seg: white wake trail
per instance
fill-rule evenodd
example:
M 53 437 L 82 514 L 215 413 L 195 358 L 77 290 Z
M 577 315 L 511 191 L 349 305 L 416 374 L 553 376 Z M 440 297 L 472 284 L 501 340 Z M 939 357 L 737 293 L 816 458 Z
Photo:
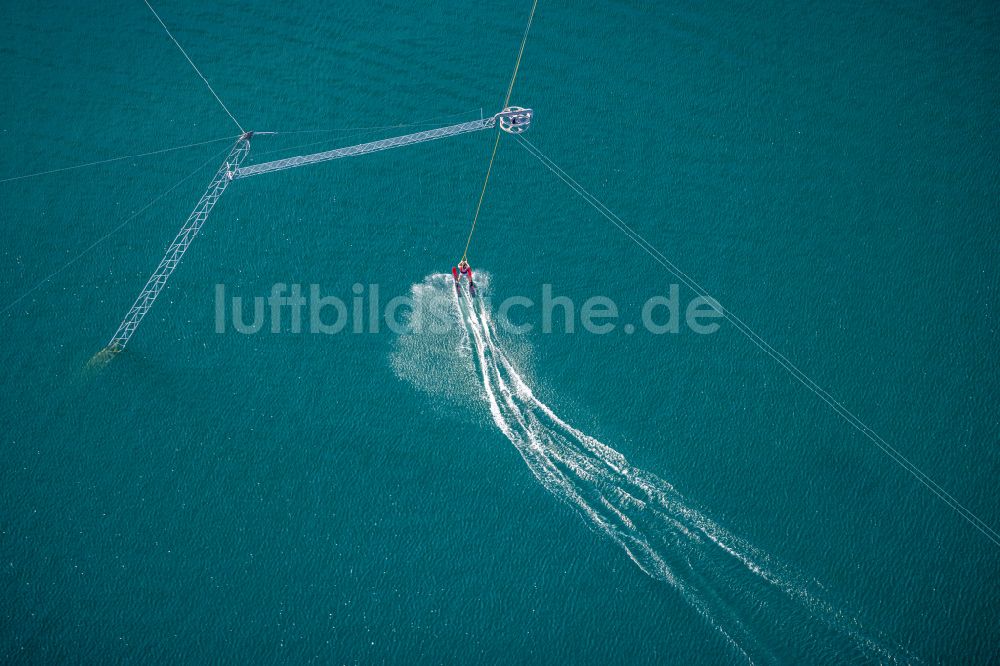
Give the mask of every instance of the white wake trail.
M 617 543 L 640 569 L 649 575 L 672 585 L 699 614 L 721 633 L 732 647 L 752 662 L 743 645 L 753 640 L 738 618 L 731 616 L 726 627 L 717 620 L 717 614 L 684 579 L 675 575 L 670 566 L 651 545 L 629 514 L 648 509 L 648 500 L 641 500 L 623 488 L 622 466 L 628 465 L 621 454 L 576 430 L 557 417 L 548 406 L 538 400 L 494 340 L 495 328 L 481 303 L 464 293 L 464 307 L 457 294 L 455 301 L 470 334 L 491 415 L 498 428 L 516 447 L 529 469 L 545 488 L 575 509 L 590 528 Z M 690 535 L 684 526 L 677 522 L 678 529 Z M 614 484 L 614 476 L 621 477 L 618 484 Z
M 620 452 L 566 423 L 552 408 L 537 397 L 512 356 L 505 351 L 498 329 L 484 300 L 471 297 L 466 289 L 456 290 L 450 276 L 432 276 L 413 289 L 424 296 L 450 300 L 461 337 L 456 360 L 467 368 L 471 359 L 478 390 L 496 427 L 514 446 L 535 478 L 552 494 L 575 511 L 591 530 L 619 546 L 643 573 L 669 584 L 746 660 L 778 661 L 777 653 L 794 659 L 815 659 L 817 653 L 833 653 L 877 661 L 896 662 L 901 658 L 861 631 L 857 622 L 826 601 L 803 576 L 730 532 L 697 509 L 671 485 L 655 475 L 632 466 Z M 406 370 L 421 350 L 415 346 L 397 354 L 398 372 L 408 378 L 417 373 Z M 771 610 L 772 620 L 761 625 L 760 614 Z M 487 285 L 488 276 L 481 274 L 480 279 Z M 454 350 L 454 337 L 446 343 Z

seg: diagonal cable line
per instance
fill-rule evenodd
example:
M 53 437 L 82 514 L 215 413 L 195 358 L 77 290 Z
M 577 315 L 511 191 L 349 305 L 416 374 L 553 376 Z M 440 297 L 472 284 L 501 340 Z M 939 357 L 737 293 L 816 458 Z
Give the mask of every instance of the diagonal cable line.
M 756 346 L 774 360 L 798 381 L 817 396 L 850 425 L 860 432 L 890 458 L 996 545 L 1000 547 L 1000 534 L 937 483 L 842 404 L 754 331 L 745 322 L 720 304 L 708 291 L 674 264 L 619 217 L 523 136 L 515 135 L 522 146 L 577 194 L 674 276 L 705 299 L 712 308 L 725 318 Z
M 114 228 L 99 238 L 62 266 L 48 275 L 0 310 L 0 314 L 5 314 L 25 298 L 69 267 L 108 238 L 116 233 L 137 217 L 203 169 L 206 165 L 215 160 L 226 151 L 228 147 L 223 151 L 217 153 L 203 163 L 193 171 L 168 189 L 161 193 Z
M 233 141 L 236 137 L 224 137 L 221 138 L 151 151 L 139 154 L 109 158 L 86 163 L 53 169 L 39 172 L 0 179 L 0 183 L 15 181 L 45 175 L 110 163 L 123 160 L 139 158 L 171 152 L 188 148 L 216 143 L 223 141 Z
M 499 145 L 501 131 L 498 122 L 498 127 L 494 144 L 478 202 L 462 256 L 462 262 L 466 260 L 468 252 L 481 209 Z M 528 36 L 538 4 L 538 0 L 534 0 L 520 46 L 515 66 L 503 106 L 503 110 L 507 108 L 517 76 Z
M 143 0 L 150 10 L 164 29 L 167 34 L 184 56 L 192 67 L 203 81 L 222 108 L 237 126 L 242 134 L 246 132 L 219 97 L 214 90 L 211 85 L 169 30 L 163 21 L 147 0 Z

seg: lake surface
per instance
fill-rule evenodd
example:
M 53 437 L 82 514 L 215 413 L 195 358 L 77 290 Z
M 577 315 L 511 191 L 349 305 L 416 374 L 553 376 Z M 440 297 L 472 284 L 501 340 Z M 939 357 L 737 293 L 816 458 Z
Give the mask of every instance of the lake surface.
M 142 3 L 95 9 L 46 1 L 8 5 L 0 30 L 0 179 L 216 139 L 212 144 L 0 183 L 3 387 L 0 504 L 1 655 L 5 662 L 175 662 L 464 663 L 994 662 L 1000 659 L 1000 549 L 726 322 L 716 333 L 652 333 L 639 325 L 643 304 L 678 281 L 507 135 L 503 135 L 468 257 L 481 280 L 479 306 L 456 297 L 447 274 L 461 255 L 493 144 L 491 131 L 233 182 L 124 354 L 97 372 L 84 367 L 109 338 L 239 132 Z M 510 102 L 535 109 L 529 141 L 987 524 L 999 530 L 1000 418 L 998 130 L 1000 8 L 990 3 L 859 5 L 816 3 L 553 3 L 541 0 Z M 244 128 L 280 134 L 254 138 L 250 161 L 259 162 L 475 119 L 498 111 L 505 93 L 531 3 L 487 3 L 160 3 L 159 14 Z M 293 331 L 289 312 L 250 335 L 233 325 L 232 298 L 242 298 L 244 324 L 278 282 L 368 306 L 375 283 L 383 305 L 395 296 L 444 303 L 454 328 L 444 335 L 389 330 L 325 334 Z M 593 295 L 611 298 L 621 314 L 611 333 L 568 332 L 558 315 L 552 333 L 489 331 L 504 299 L 520 295 L 541 304 L 544 286 L 580 307 Z M 511 316 L 541 324 L 538 307 Z M 697 295 L 682 285 L 682 308 Z

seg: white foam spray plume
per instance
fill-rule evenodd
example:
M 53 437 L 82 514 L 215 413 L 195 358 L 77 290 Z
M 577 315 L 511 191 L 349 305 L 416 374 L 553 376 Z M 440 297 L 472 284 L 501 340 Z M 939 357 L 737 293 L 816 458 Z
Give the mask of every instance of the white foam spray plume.
M 724 638 L 736 655 L 749 661 L 853 656 L 865 660 L 897 662 L 899 655 L 862 633 L 857 622 L 825 601 L 801 575 L 735 535 L 692 506 L 675 488 L 655 475 L 632 466 L 621 453 L 568 424 L 535 395 L 516 363 L 517 356 L 506 352 L 488 306 L 479 298 L 473 298 L 465 287 L 456 290 L 451 275 L 433 275 L 413 288 L 414 312 L 449 304 L 462 341 L 456 346 L 454 337 L 413 334 L 403 335 L 393 361 L 398 374 L 428 391 L 442 392 L 442 383 L 459 382 L 453 397 L 463 394 L 483 398 L 493 423 L 515 447 L 535 478 L 552 494 L 574 510 L 591 530 L 619 545 L 637 567 L 651 577 L 667 583 Z M 481 290 L 488 286 L 488 275 L 477 275 Z M 771 611 L 767 624 L 759 619 L 764 611 Z

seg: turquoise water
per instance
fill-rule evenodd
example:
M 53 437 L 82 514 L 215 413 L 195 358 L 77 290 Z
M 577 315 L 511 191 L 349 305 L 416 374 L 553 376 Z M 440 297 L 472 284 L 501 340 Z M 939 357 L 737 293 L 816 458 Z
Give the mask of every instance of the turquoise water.
M 216 284 L 249 302 L 277 282 L 318 285 L 349 301 L 353 284 L 378 283 L 383 297 L 430 292 L 448 301 L 446 273 L 462 251 L 493 137 L 484 133 L 233 183 L 125 354 L 97 374 L 83 368 L 114 330 L 218 164 L 227 142 L 0 184 L 5 307 L 202 164 L 201 170 L 110 237 L 4 312 L 0 653 L 6 662 L 227 661 L 737 663 L 853 660 L 988 663 L 997 660 L 999 550 L 728 325 L 713 335 L 538 333 L 485 340 L 484 318 L 454 300 L 462 327 L 450 338 L 398 334 L 215 333 Z M 998 9 L 991 4 L 832 8 L 825 4 L 702 7 L 540 2 L 512 101 L 537 113 L 529 139 L 920 467 L 994 528 L 998 526 Z M 433 119 L 443 125 L 494 111 L 505 91 L 529 6 L 523 2 L 358 6 L 172 3 L 157 8 L 224 101 L 247 128 L 289 133 L 255 139 L 251 159 L 261 161 L 395 134 L 394 130 L 357 130 Z M 1 30 L 0 178 L 234 135 L 237 131 L 142 4 L 82 13 L 75 4 L 9 6 Z M 629 321 L 674 280 L 508 137 L 503 137 L 471 253 L 487 296 L 540 298 L 542 283 L 578 302 L 605 294 Z M 619 499 L 634 531 L 604 531 L 568 493 Z M 531 461 L 574 460 L 594 467 L 553 486 Z M 519 378 L 531 390 L 492 413 L 486 388 Z M 643 510 L 614 491 L 663 492 Z M 504 433 L 499 423 L 536 418 L 538 426 Z M 672 583 L 650 555 L 661 557 L 683 584 Z

